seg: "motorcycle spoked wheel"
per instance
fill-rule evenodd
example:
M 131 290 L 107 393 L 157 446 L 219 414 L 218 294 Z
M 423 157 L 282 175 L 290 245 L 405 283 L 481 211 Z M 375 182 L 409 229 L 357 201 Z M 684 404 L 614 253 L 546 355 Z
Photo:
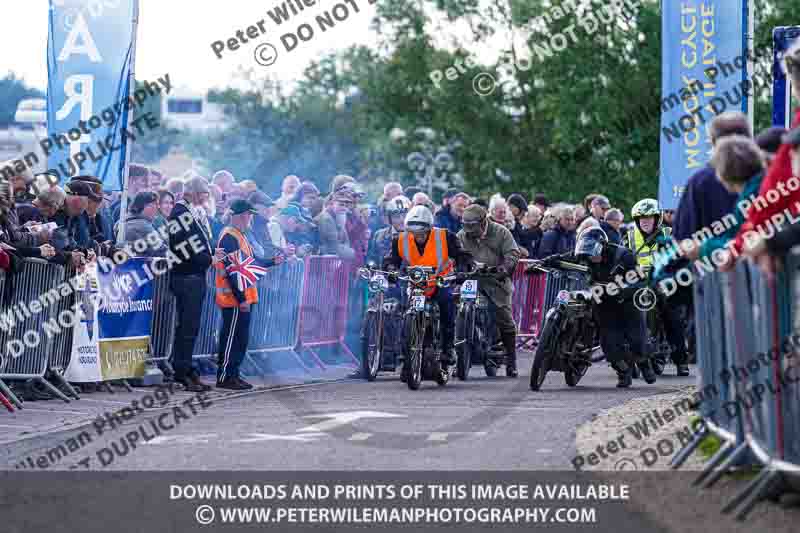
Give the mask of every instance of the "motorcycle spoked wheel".
M 408 360 L 408 367 L 407 384 L 410 390 L 419 390 L 422 380 L 422 374 L 424 343 L 423 318 L 420 316 L 414 316 L 410 321 Z
M 382 327 L 381 320 L 377 313 L 372 312 L 367 315 L 364 334 L 362 338 L 362 372 L 368 381 L 375 381 L 381 366 L 382 353 L 381 344 Z
M 551 319 L 546 321 L 535 352 L 532 365 L 530 380 L 530 390 L 539 391 L 550 368 L 552 358 L 555 357 L 554 351 L 556 343 L 558 330 L 558 326 L 555 320 Z
M 459 321 L 456 337 L 460 343 L 457 347 L 457 360 L 456 375 L 460 380 L 465 381 L 468 379 L 473 357 L 473 342 L 475 341 L 474 328 L 474 309 L 470 309 L 465 312 L 463 320 Z

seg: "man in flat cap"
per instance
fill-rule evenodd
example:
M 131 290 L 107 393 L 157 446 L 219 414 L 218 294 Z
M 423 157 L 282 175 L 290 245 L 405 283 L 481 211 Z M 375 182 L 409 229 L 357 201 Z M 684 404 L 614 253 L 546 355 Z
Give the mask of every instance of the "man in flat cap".
M 278 255 L 270 260 L 256 256 L 246 234 L 257 211 L 248 201 L 239 199 L 232 202 L 229 207 L 230 215 L 230 224 L 223 229 L 217 247 L 224 249 L 224 259 L 215 263 L 216 274 L 215 278 L 216 304 L 221 308 L 223 319 L 219 340 L 217 380 L 217 387 L 232 390 L 246 390 L 253 387 L 240 377 L 240 365 L 247 351 L 252 306 L 259 302 L 258 286 L 256 280 L 266 273 L 267 268 L 282 262 L 284 256 Z
M 512 276 L 520 257 L 520 251 L 510 231 L 504 226 L 489 220 L 485 209 L 477 204 L 465 208 L 462 219 L 463 227 L 458 233 L 458 237 L 464 250 L 472 254 L 475 261 L 484 264 L 488 267 L 497 267 L 498 273 L 496 278 L 484 277 L 479 282 L 480 290 L 485 293 L 495 314 L 495 320 L 504 347 L 508 356 L 506 375 L 515 379 L 518 375 L 516 364 L 516 327 L 512 312 Z M 458 323 L 455 331 L 461 331 Z

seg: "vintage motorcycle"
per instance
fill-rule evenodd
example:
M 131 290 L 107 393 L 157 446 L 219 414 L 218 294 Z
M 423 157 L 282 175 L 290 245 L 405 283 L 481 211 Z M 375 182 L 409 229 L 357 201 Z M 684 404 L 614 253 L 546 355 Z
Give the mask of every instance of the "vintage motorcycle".
M 576 386 L 592 364 L 603 359 L 603 355 L 593 356 L 597 348 L 598 330 L 592 314 L 592 294 L 589 290 L 562 291 L 557 294 L 554 306 L 547 310 L 532 365 L 530 381 L 530 388 L 536 392 L 540 389 L 549 370 L 563 372 L 566 384 L 571 387 Z M 582 265 L 560 261 L 559 269 L 588 273 L 588 268 Z M 535 263 L 530 269 L 548 273 L 551 271 Z
M 402 362 L 400 342 L 400 332 L 402 321 L 402 303 L 400 297 L 393 297 L 390 293 L 388 277 L 390 273 L 376 269 L 373 262 L 358 270 L 360 277 L 368 282 L 367 286 L 369 298 L 360 333 L 362 357 L 362 375 L 369 381 L 374 381 L 380 371 L 394 371 Z
M 497 345 L 498 333 L 488 296 L 480 292 L 479 279 L 497 276 L 497 268 L 484 265 L 476 262 L 476 270 L 468 274 L 460 289 L 455 335 L 455 346 L 457 354 L 457 364 L 456 373 L 459 379 L 467 380 L 472 365 L 482 365 L 487 376 L 494 377 L 499 367 L 508 363 L 508 356 L 504 348 Z
M 419 390 L 423 379 L 436 381 L 441 387 L 449 382 L 450 372 L 441 362 L 441 326 L 438 305 L 424 294 L 430 283 L 435 283 L 438 288 L 445 288 L 458 277 L 454 275 L 438 276 L 432 267 L 417 267 L 407 268 L 407 276 L 391 276 L 398 280 L 407 282 L 408 306 L 404 313 L 403 328 L 403 347 L 405 361 L 404 378 L 410 390 Z

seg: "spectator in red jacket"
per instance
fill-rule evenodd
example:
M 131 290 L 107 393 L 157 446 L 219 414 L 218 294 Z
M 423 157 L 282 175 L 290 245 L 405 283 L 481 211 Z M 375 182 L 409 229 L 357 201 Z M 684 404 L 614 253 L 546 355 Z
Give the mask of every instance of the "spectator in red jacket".
M 782 228 L 774 228 L 770 230 L 771 224 L 770 220 L 774 215 L 782 213 L 788 208 L 793 215 L 797 215 L 798 211 L 796 202 L 800 201 L 800 188 L 795 187 L 795 190 L 789 190 L 787 183 L 793 176 L 800 178 L 792 169 L 791 145 L 784 143 L 778 151 L 761 185 L 759 192 L 759 197 L 767 199 L 769 192 L 774 199 L 778 191 L 777 200 L 773 202 L 767 201 L 765 208 L 759 209 L 750 208 L 747 213 L 747 218 L 736 237 L 735 250 L 741 254 L 745 246 L 745 235 L 755 231 L 764 232 L 777 231 Z M 795 98 L 800 100 L 800 38 L 787 51 L 784 58 L 784 65 L 787 76 L 791 80 Z M 791 128 L 796 128 L 800 126 L 800 108 L 798 108 Z

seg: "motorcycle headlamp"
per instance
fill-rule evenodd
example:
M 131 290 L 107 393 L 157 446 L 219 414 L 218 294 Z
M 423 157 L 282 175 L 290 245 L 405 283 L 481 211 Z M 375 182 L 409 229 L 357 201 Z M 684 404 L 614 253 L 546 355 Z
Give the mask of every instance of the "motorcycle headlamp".
M 425 278 L 425 274 L 421 269 L 415 268 L 410 271 L 409 276 L 409 277 L 413 282 L 418 283 L 422 282 Z

